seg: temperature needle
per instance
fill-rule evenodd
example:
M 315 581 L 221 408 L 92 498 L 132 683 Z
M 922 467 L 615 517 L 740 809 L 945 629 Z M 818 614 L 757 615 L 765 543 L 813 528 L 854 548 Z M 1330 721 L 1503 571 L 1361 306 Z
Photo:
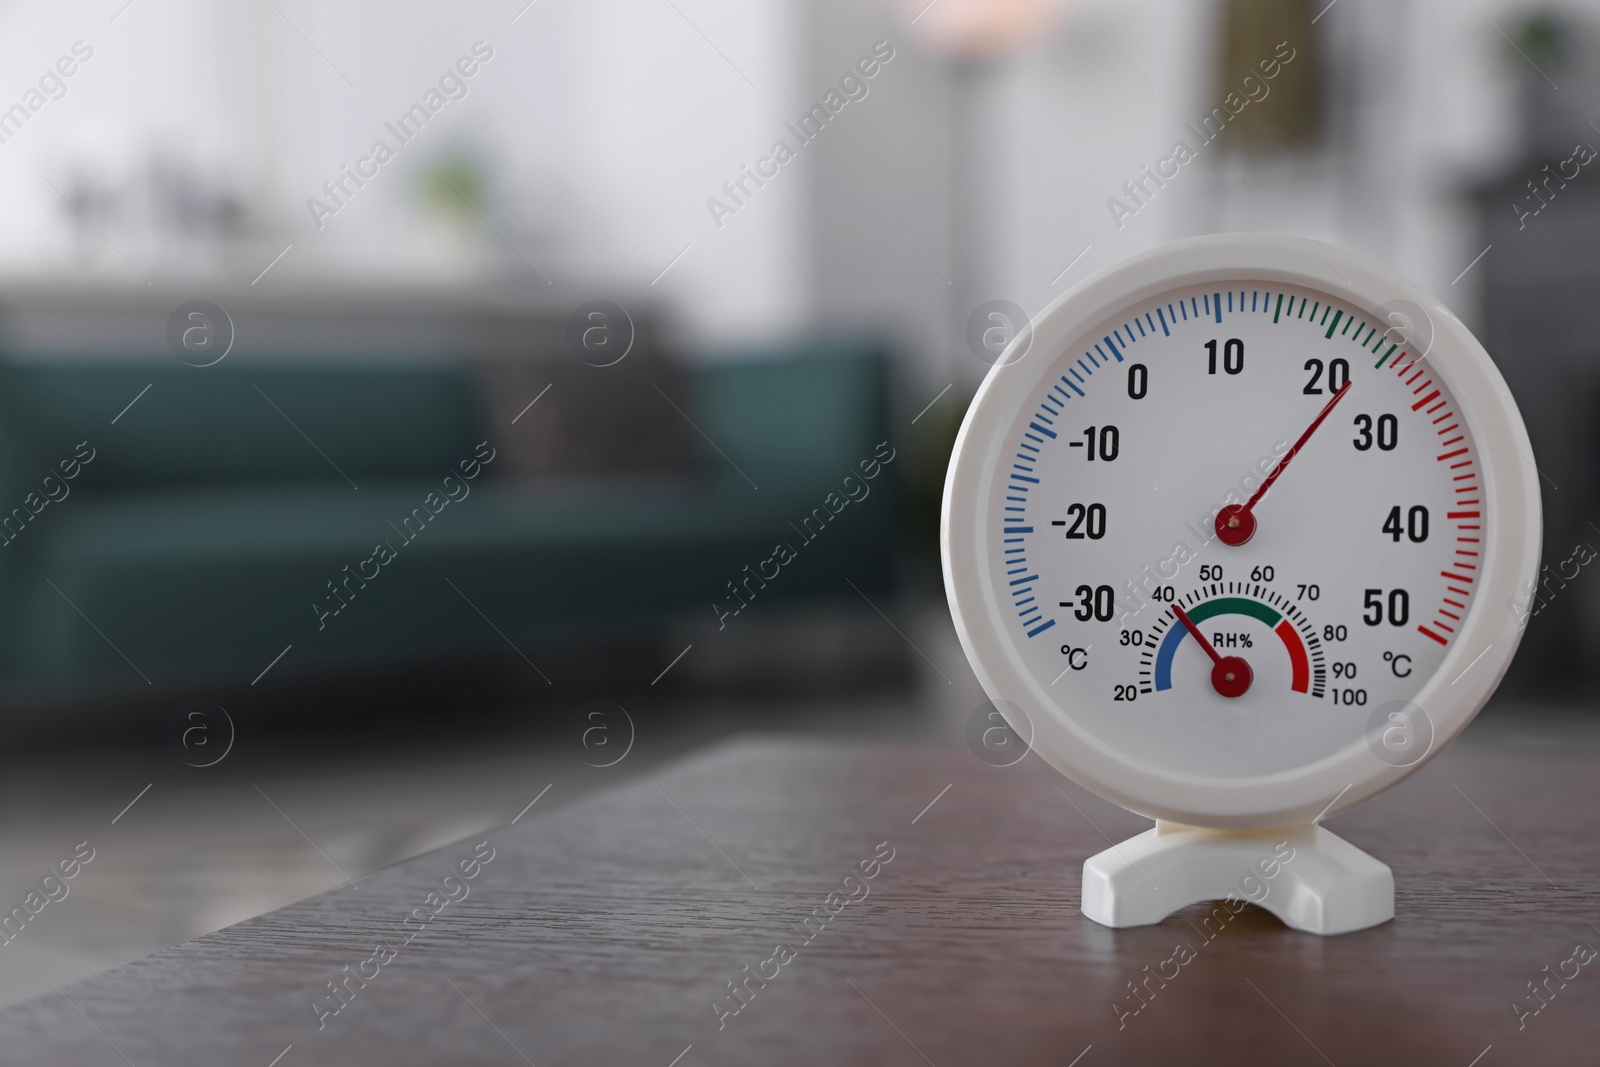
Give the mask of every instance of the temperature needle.
M 1175 615 L 1213 661 L 1212 682 L 1214 689 L 1222 696 L 1232 698 L 1242 696 L 1250 687 L 1253 680 L 1252 670 L 1243 658 L 1235 656 L 1222 657 L 1181 606 L 1174 604 L 1172 609 Z
M 1237 547 L 1249 542 L 1255 531 L 1256 522 L 1252 509 L 1266 493 L 1353 384 L 1347 381 L 1332 397 L 1287 453 L 1276 465 L 1260 486 L 1244 505 L 1228 505 L 1219 512 L 1215 521 L 1215 532 L 1224 544 Z

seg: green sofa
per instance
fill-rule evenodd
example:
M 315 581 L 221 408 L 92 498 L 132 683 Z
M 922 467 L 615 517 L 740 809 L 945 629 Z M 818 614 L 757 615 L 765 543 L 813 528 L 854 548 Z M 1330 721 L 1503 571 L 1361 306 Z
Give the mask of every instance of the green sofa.
M 889 590 L 896 574 L 897 464 L 886 463 L 867 499 L 843 509 L 815 539 L 802 542 L 797 528 L 888 438 L 886 361 L 873 347 L 840 343 L 716 362 L 686 371 L 691 414 L 705 455 L 693 476 L 570 484 L 518 481 L 488 462 L 471 481 L 463 475 L 489 438 L 470 371 L 457 361 L 395 363 L 251 359 L 204 368 L 143 361 L 5 361 L 0 368 L 0 697 L 247 686 L 269 667 L 263 686 L 317 674 L 510 652 L 508 638 L 526 652 L 594 638 L 646 635 L 683 616 L 717 625 L 717 602 L 735 606 L 728 589 L 788 541 L 796 555 L 727 626 L 739 626 L 768 605 L 808 598 L 855 598 L 846 577 L 868 592 Z M 560 656 L 546 656 L 539 667 L 559 683 Z

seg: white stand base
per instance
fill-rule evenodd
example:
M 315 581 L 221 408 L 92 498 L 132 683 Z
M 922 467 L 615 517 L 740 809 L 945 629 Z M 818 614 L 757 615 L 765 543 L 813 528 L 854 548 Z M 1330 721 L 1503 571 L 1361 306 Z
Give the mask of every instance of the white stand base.
M 1085 917 L 1111 928 L 1156 924 L 1178 909 L 1202 901 L 1232 898 L 1254 903 L 1273 913 L 1289 927 L 1320 935 L 1342 934 L 1381 924 L 1394 917 L 1394 882 L 1389 867 L 1320 826 L 1311 825 L 1255 831 L 1227 831 L 1191 827 L 1157 821 L 1156 827 L 1084 861 L 1081 906 Z

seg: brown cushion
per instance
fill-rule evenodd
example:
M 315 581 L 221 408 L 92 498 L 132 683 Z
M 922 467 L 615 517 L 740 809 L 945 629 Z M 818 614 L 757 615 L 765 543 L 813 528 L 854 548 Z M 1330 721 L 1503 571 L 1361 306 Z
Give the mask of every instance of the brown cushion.
M 689 420 L 694 417 L 686 373 L 678 361 L 647 336 L 640 336 L 625 358 L 609 366 L 594 366 L 569 353 L 531 352 L 524 355 L 482 356 L 470 358 L 488 422 L 491 442 L 499 453 L 493 471 L 500 477 L 543 480 L 688 476 L 700 470 L 699 436 Z

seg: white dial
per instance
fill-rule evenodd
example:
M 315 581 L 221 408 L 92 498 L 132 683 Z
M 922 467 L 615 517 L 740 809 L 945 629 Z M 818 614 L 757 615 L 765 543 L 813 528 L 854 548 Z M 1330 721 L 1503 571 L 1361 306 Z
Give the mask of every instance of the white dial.
M 1133 808 L 1169 818 L 1227 825 L 1314 814 L 1342 790 L 1353 801 L 1395 781 L 1466 724 L 1498 680 L 1521 632 L 1507 590 L 1532 573 L 1539 518 L 1520 419 L 1483 352 L 1448 311 L 1344 253 L 1271 237 L 1188 241 L 1092 280 L 1052 308 L 993 371 L 964 428 L 946 497 L 946 568 L 953 606 L 981 678 L 1021 734 L 1062 770 Z M 1438 694 L 1444 667 L 1471 662 L 1455 691 Z

